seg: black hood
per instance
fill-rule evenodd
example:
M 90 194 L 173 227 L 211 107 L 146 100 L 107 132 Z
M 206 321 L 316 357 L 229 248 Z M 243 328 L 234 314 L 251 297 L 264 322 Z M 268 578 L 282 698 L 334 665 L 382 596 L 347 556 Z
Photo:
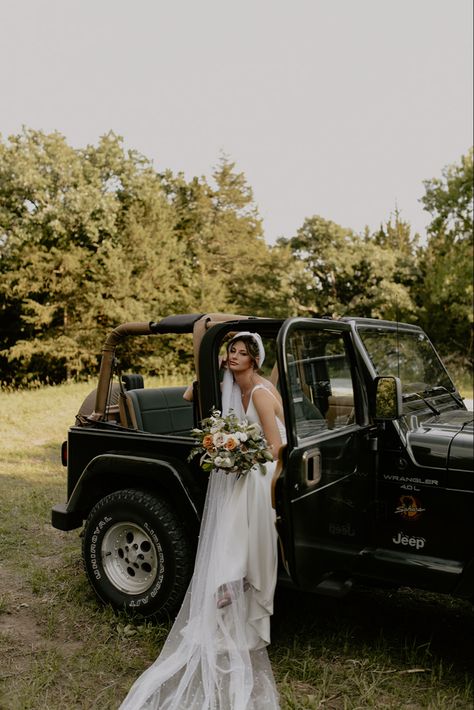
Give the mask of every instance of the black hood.
M 418 465 L 437 468 L 469 471 L 473 470 L 473 428 L 474 416 L 473 412 L 462 410 L 450 410 L 424 421 L 416 428 L 408 431 L 408 445 L 415 460 Z

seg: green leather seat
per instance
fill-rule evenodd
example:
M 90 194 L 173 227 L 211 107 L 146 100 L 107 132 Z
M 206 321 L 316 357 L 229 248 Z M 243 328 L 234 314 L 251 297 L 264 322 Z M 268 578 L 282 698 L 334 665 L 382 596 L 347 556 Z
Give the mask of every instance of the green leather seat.
M 136 422 L 136 429 L 156 434 L 188 435 L 193 427 L 193 403 L 183 399 L 184 387 L 170 387 L 157 389 L 132 389 L 125 393 L 133 411 Z

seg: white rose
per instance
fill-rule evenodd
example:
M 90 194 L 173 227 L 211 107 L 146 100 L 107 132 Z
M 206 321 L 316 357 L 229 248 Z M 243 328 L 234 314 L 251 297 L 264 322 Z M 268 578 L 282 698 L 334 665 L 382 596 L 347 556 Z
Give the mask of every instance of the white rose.
M 213 442 L 215 447 L 221 447 L 225 444 L 226 438 L 224 434 L 220 432 L 216 432 L 213 436 Z

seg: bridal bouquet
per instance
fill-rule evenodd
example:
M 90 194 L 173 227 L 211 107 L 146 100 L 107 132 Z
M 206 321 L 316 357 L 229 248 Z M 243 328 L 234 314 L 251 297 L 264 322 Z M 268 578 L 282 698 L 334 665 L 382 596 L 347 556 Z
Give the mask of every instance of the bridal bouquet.
M 232 412 L 225 416 L 221 416 L 221 411 L 213 410 L 211 416 L 203 420 L 201 429 L 192 429 L 192 435 L 197 444 L 190 453 L 188 460 L 200 454 L 200 464 L 204 471 L 210 471 L 214 469 L 221 469 L 226 473 L 245 474 L 255 465 L 259 465 L 261 471 L 264 475 L 266 471 L 264 464 L 273 459 L 258 423 L 250 423 L 246 420 L 239 421 L 236 415 Z

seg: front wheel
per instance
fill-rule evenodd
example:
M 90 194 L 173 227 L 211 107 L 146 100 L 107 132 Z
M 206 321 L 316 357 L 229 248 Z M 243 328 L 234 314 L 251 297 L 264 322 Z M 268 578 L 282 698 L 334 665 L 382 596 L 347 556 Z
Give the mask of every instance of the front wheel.
M 192 571 L 192 549 L 182 525 L 167 502 L 148 493 L 131 489 L 115 491 L 101 499 L 92 510 L 85 524 L 83 542 L 83 558 L 89 581 L 100 600 L 118 609 L 137 612 L 144 616 L 150 616 L 161 612 L 166 613 L 174 611 L 184 596 Z

